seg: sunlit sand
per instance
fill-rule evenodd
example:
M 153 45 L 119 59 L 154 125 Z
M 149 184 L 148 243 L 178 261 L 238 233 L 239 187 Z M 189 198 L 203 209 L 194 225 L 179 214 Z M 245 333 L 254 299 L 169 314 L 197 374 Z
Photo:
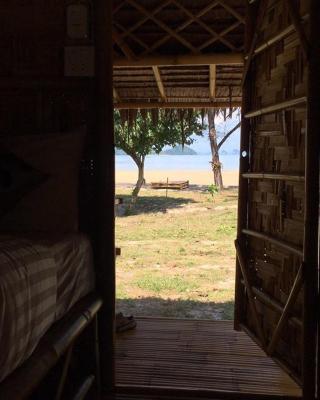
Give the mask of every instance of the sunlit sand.
M 168 177 L 169 181 L 180 181 L 189 180 L 190 185 L 209 185 L 213 183 L 213 173 L 210 171 L 205 171 L 183 170 L 179 171 L 175 170 L 167 170 L 157 171 L 147 170 L 145 173 L 146 183 L 158 181 L 166 181 Z M 136 182 L 138 171 L 116 171 L 116 184 L 133 184 Z M 239 171 L 223 171 L 223 182 L 225 187 L 232 186 L 238 186 Z

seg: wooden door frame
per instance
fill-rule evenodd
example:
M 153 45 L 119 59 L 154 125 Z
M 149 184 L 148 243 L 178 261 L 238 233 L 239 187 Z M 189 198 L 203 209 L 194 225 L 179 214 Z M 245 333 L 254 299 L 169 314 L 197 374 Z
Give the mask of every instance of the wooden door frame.
M 304 260 L 305 266 L 304 306 L 303 347 L 303 396 L 305 400 L 313 400 L 315 397 L 317 376 L 316 375 L 317 333 L 319 318 L 319 286 L 318 288 L 319 276 L 318 254 L 319 246 L 318 240 L 319 206 L 319 159 L 320 137 L 320 48 L 319 25 L 320 27 L 320 4 L 319 0 L 311 0 L 310 16 L 309 59 L 308 84 L 307 119 L 307 124 L 305 158 L 306 162 L 305 177 L 305 191 L 306 195 L 305 206 Z
M 113 115 L 113 62 L 112 55 L 113 51 L 112 40 L 112 0 L 96 0 L 94 4 L 96 81 L 96 125 L 97 179 L 97 193 L 96 204 L 97 210 L 93 210 L 96 214 L 96 245 L 97 287 L 104 301 L 99 317 L 99 327 L 101 370 L 101 380 L 103 392 L 113 391 L 115 386 L 115 358 L 114 354 L 115 344 L 115 217 L 114 213 L 115 193 L 115 161 Z

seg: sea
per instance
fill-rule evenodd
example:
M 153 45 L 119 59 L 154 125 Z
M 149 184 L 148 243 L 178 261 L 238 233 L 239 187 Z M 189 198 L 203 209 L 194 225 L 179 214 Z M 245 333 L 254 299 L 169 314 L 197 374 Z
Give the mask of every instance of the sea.
M 198 154 L 196 155 L 147 155 L 145 162 L 145 171 L 164 170 L 181 170 L 207 171 L 211 169 L 211 154 Z M 239 168 L 239 155 L 229 155 L 220 155 L 220 161 L 222 164 L 223 171 L 237 171 Z M 116 170 L 121 171 L 129 171 L 137 169 L 136 165 L 130 156 L 125 155 L 116 155 Z

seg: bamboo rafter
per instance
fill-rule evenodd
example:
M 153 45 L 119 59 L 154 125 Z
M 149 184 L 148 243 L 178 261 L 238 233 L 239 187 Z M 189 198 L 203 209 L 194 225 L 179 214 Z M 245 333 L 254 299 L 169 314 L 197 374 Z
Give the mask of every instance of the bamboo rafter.
M 113 10 L 116 15 L 113 22 L 114 30 L 113 38 L 116 45 L 114 49 L 118 54 L 114 57 L 114 70 L 127 69 L 121 73 L 121 77 L 116 71 L 114 78 L 115 88 L 118 95 L 113 97 L 117 103 L 126 103 L 132 100 L 141 101 L 145 98 L 149 103 L 167 102 L 177 102 L 187 98 L 194 103 L 211 101 L 221 103 L 224 98 L 229 100 L 227 105 L 223 104 L 223 107 L 233 108 L 233 102 L 238 103 L 241 98 L 240 78 L 236 67 L 236 79 L 232 74 L 237 64 L 241 75 L 243 56 L 240 50 L 239 40 L 235 41 L 234 36 L 228 36 L 229 32 L 243 24 L 244 19 L 240 12 L 244 8 L 236 6 L 231 7 L 222 0 L 207 1 L 206 6 L 188 8 L 178 0 L 167 0 L 155 7 L 147 7 L 145 2 L 141 0 L 124 0 Z M 153 52 L 171 38 L 177 40 L 184 48 L 178 46 L 180 50 L 174 57 L 164 51 Z M 204 40 L 197 44 L 192 34 L 188 31 L 184 31 L 190 24 L 204 34 Z M 222 44 L 230 51 L 203 53 L 203 49 L 217 42 Z M 176 26 L 171 24 L 171 19 L 167 20 L 163 17 L 172 9 L 179 17 L 180 25 Z M 215 29 L 214 21 L 222 14 L 227 21 L 221 29 Z M 133 10 L 135 17 L 134 24 L 127 24 L 129 10 Z M 181 70 L 176 68 L 177 73 L 166 74 L 169 66 L 181 66 Z M 192 75 L 184 74 L 183 68 L 187 66 L 193 69 Z M 205 74 L 197 74 L 200 64 L 206 68 Z M 223 66 L 230 66 L 231 72 L 225 72 Z M 151 41 L 152 35 L 156 35 L 157 41 Z M 136 74 L 137 70 L 141 71 L 141 77 Z M 125 57 L 119 57 L 120 50 Z M 214 22 L 207 22 L 209 17 Z M 236 38 L 240 35 L 237 29 Z M 153 104 L 147 108 L 154 108 Z
M 154 44 L 149 50 L 149 51 L 144 53 L 144 55 L 147 55 L 170 39 L 171 35 L 167 35 L 155 42 Z M 218 4 L 217 1 L 213 1 L 212 3 L 207 6 L 195 15 L 195 18 L 199 18 L 206 14 L 213 8 Z M 175 30 L 177 33 L 181 31 L 194 22 L 193 18 L 190 18 L 184 22 Z
M 217 36 L 211 38 L 202 44 L 199 48 L 200 51 L 211 45 L 218 40 L 223 41 L 223 37 L 230 32 L 238 27 L 241 23 L 237 21 L 238 22 L 236 22 L 223 30 L 220 34 L 217 34 Z M 236 50 L 241 50 L 242 48 L 242 47 L 238 49 Z
M 146 22 L 149 18 L 148 16 L 144 16 L 143 18 L 139 20 L 136 24 L 132 25 L 129 29 L 127 29 L 120 35 L 120 39 L 124 39 L 131 34 Z M 160 5 L 149 13 L 153 16 L 156 15 L 158 13 L 171 2 L 171 0 L 167 0 L 163 2 Z
M 135 59 L 135 56 L 132 50 L 120 36 L 118 32 L 114 26 L 112 34 L 113 36 L 113 41 L 117 44 L 127 58 L 128 59 L 130 60 Z
M 216 32 L 199 18 L 197 15 L 193 15 L 189 10 L 184 7 L 178 2 L 176 0 L 172 0 L 173 4 L 174 4 L 189 17 L 192 22 L 196 22 L 197 23 L 204 29 L 209 33 L 216 39 L 221 41 L 223 43 L 233 51 L 237 50 L 236 49 L 236 48 L 231 42 L 227 40 L 223 37 L 225 35 L 221 35 Z
M 120 98 L 118 94 L 116 89 L 114 87 L 113 89 L 113 97 L 115 101 L 120 102 Z
M 128 36 L 138 43 L 144 50 L 142 53 L 143 56 L 150 54 L 171 38 L 175 38 L 189 50 L 194 53 L 199 52 L 209 45 L 219 41 L 232 51 L 241 50 L 242 46 L 236 46 L 225 36 L 231 31 L 244 23 L 244 17 L 235 9 L 222 0 L 213 1 L 199 11 L 193 12 L 185 7 L 178 0 L 167 0 L 163 2 L 156 8 L 152 10 L 148 10 L 140 4 L 138 0 L 126 0 L 115 8 L 115 12 L 119 11 L 125 3 L 131 6 L 143 15 L 141 19 L 129 28 L 123 30 L 119 38 L 120 40 L 124 40 Z M 218 32 L 212 28 L 212 24 L 207 23 L 201 18 L 208 14 L 211 10 L 217 6 L 221 7 L 229 15 L 236 19 L 236 22 L 232 23 L 220 32 Z M 137 30 L 149 20 L 152 21 L 164 32 L 164 36 L 150 46 L 145 43 L 138 37 Z M 174 5 L 182 14 L 187 19 L 177 27 L 173 28 L 155 16 L 170 4 Z M 179 33 L 193 23 L 195 23 L 212 36 L 204 43 L 198 46 L 194 45 L 182 35 Z M 120 23 L 115 18 L 115 25 Z
M 178 33 L 177 33 L 167 25 L 160 20 L 155 17 L 155 16 L 142 6 L 139 4 L 134 0 L 127 0 L 128 4 L 129 4 L 134 7 L 143 14 L 151 20 L 170 35 L 172 37 L 173 37 L 194 53 L 195 53 L 199 52 L 196 47 L 195 47 L 182 36 Z
M 240 14 L 224 0 L 218 0 L 219 5 L 220 5 L 236 18 L 238 19 L 240 23 L 244 24 L 245 22 L 245 21 L 244 17 Z
M 164 101 L 166 100 L 166 96 L 164 86 L 161 77 L 160 71 L 158 67 L 157 66 L 153 66 L 153 71 L 155 78 L 160 94 L 162 100 Z
M 215 64 L 211 64 L 209 67 L 209 71 L 210 75 L 209 80 L 210 81 L 209 84 L 210 97 L 213 101 L 215 99 L 216 95 L 216 66 Z
M 146 50 L 149 49 L 149 46 L 148 46 L 141 40 L 135 35 L 130 32 L 128 32 L 127 35 L 129 37 L 139 44 L 142 47 Z M 120 24 L 118 22 L 114 22 L 114 24 L 116 27 L 121 29 L 121 32 L 127 32 L 126 31 L 125 27 L 124 27 Z M 121 33 L 119 34 L 119 38 L 121 38 L 121 40 L 125 40 L 124 39 L 121 35 Z

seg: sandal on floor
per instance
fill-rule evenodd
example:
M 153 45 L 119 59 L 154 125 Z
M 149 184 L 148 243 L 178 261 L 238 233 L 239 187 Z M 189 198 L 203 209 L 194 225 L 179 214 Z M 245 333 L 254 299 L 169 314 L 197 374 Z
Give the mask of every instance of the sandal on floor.
M 118 313 L 116 316 L 116 332 L 119 333 L 127 331 L 135 328 L 137 324 L 136 323 L 133 316 L 125 317 L 122 313 Z

